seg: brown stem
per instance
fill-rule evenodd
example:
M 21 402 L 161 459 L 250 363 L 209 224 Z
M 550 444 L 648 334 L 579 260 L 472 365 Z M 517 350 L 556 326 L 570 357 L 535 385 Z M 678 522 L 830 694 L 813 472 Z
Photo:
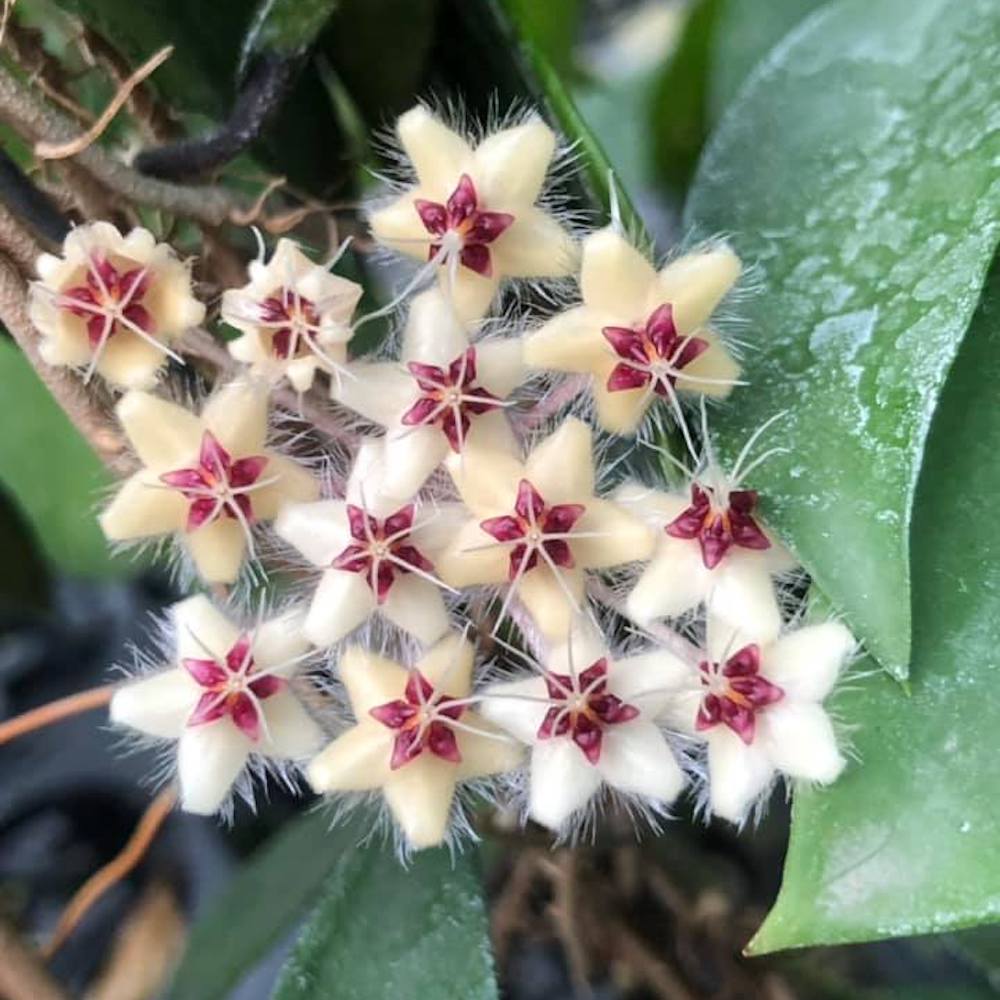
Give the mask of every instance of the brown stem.
M 4 204 L 0 203 L 0 247 L 18 267 L 22 276 L 26 279 L 34 276 L 36 261 L 42 249 L 32 233 L 10 212 Z
M 118 196 L 142 204 L 172 212 L 209 225 L 220 225 L 243 206 L 228 193 L 218 186 L 185 186 L 144 177 L 112 156 L 99 145 L 91 145 L 75 156 L 73 160 Z M 0 66 L 0 119 L 33 142 L 65 143 L 75 140 L 78 133 L 77 126 L 60 112 L 43 104 L 6 69 Z
M 28 316 L 24 281 L 8 258 L 0 255 L 0 320 L 20 347 L 39 377 L 55 398 L 66 414 L 103 462 L 116 471 L 126 472 L 131 465 L 124 439 L 112 421 L 104 414 L 79 381 L 66 371 L 49 366 L 39 355 L 37 334 Z
M 0 745 L 4 745 L 16 738 L 64 719 L 107 705 L 111 701 L 116 685 L 106 685 L 74 694 L 51 702 L 0 723 Z
M 38 957 L 7 924 L 0 922 L 0 996 L 8 1000 L 68 1000 L 68 996 L 43 966 Z

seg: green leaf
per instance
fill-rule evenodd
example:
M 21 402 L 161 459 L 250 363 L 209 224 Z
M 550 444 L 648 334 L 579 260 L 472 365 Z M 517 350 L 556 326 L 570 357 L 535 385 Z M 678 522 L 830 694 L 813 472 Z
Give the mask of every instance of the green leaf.
M 489 945 L 487 921 L 473 854 L 468 852 L 453 860 L 445 849 L 421 852 L 405 870 L 397 858 L 385 848 L 371 846 L 341 857 L 323 888 L 323 897 L 282 974 L 275 993 L 276 1000 L 319 1000 L 330 996 L 342 1000 L 371 1000 L 376 997 L 457 998 L 464 1000 L 496 1000 L 497 994 Z
M 540 4 L 537 0 L 503 0 L 508 15 L 518 26 L 522 37 L 543 54 L 548 62 L 561 74 L 570 75 L 573 69 L 573 53 L 581 12 L 581 0 L 546 0 Z
M 735 97 L 739 88 L 765 54 L 807 16 L 828 0 L 722 0 L 711 41 L 711 69 L 708 88 L 708 107 L 711 120 L 717 121 Z
M 1000 756 L 996 753 L 997 629 L 1000 618 L 1000 539 L 990 515 L 1000 491 L 1000 411 L 995 394 L 1000 374 L 1000 265 L 998 261 L 944 392 L 929 439 L 915 507 L 913 528 L 914 632 L 911 698 L 901 697 L 895 684 L 866 661 L 858 670 L 870 672 L 840 692 L 832 702 L 836 715 L 851 727 L 858 759 L 833 787 L 796 793 L 791 837 L 779 899 L 748 949 L 754 954 L 807 945 L 833 944 L 954 929 L 1000 919 L 1000 865 L 996 850 Z
M 66 573 L 100 575 L 121 571 L 128 564 L 123 560 L 114 560 L 94 515 L 102 489 L 111 481 L 106 470 L 49 393 L 19 349 L 10 340 L 0 339 L 0 397 L 12 419 L 4 433 L 0 435 L 0 483 L 14 500 L 39 539 L 47 556 Z
M 761 422 L 784 409 L 790 412 L 771 439 L 791 450 L 761 466 L 752 479 L 765 498 L 766 514 L 877 659 L 898 678 L 906 677 L 910 648 L 909 524 L 924 441 L 942 383 L 973 312 L 997 240 L 1000 188 L 995 166 L 1000 150 L 1000 78 L 997 73 L 1000 6 L 991 0 L 881 0 L 841 0 L 823 8 L 771 54 L 727 114 L 703 159 L 686 211 L 688 225 L 701 234 L 726 231 L 747 263 L 759 262 L 759 292 L 743 309 L 749 333 L 745 376 L 750 382 L 714 420 L 724 451 L 731 455 Z
M 241 978 L 298 924 L 321 893 L 325 877 L 345 856 L 353 856 L 364 831 L 360 821 L 331 829 L 328 815 L 314 811 L 292 820 L 256 852 L 195 925 L 185 955 L 173 979 L 169 995 L 170 1000 L 224 1000 Z

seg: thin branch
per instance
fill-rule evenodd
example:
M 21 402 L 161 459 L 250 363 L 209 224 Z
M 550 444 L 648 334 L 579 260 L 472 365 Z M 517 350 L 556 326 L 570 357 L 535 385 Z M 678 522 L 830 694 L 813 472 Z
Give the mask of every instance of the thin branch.
M 0 249 L 10 257 L 26 279 L 34 276 L 36 264 L 41 248 L 36 239 L 8 209 L 2 198 L 2 187 L 0 187 Z M 2 165 L 0 165 L 0 173 L 2 173 Z
M 33 368 L 72 422 L 102 460 L 110 467 L 120 472 L 129 471 L 131 464 L 124 439 L 113 422 L 108 418 L 76 378 L 64 370 L 51 367 L 39 355 L 37 334 L 28 317 L 24 282 L 9 259 L 0 255 L 0 320 L 23 351 Z
M 0 996 L 8 1000 L 68 1000 L 68 996 L 44 967 L 39 958 L 7 924 L 0 922 Z
M 182 186 L 145 177 L 119 161 L 98 145 L 92 145 L 74 157 L 73 161 L 117 195 L 131 201 L 172 212 L 209 225 L 217 225 L 227 220 L 232 212 L 240 210 L 242 204 L 219 186 Z M 60 112 L 43 104 L 6 69 L 0 66 L 0 119 L 32 142 L 46 141 L 52 143 L 71 142 L 77 137 L 77 127 Z
M 0 723 L 0 745 L 6 744 L 16 738 L 52 724 L 58 721 L 107 705 L 110 701 L 115 689 L 116 685 L 105 685 L 80 692 L 51 702 Z

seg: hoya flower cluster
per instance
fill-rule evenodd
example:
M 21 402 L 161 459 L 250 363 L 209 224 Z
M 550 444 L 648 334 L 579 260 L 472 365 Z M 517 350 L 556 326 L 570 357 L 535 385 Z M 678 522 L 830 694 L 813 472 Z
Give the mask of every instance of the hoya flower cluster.
M 42 258 L 32 304 L 46 358 L 123 389 L 116 411 L 137 463 L 99 517 L 109 541 L 176 540 L 181 561 L 214 596 L 195 595 L 170 608 L 160 655 L 113 697 L 112 720 L 175 749 L 182 808 L 197 812 L 225 810 L 232 788 L 248 796 L 248 777 L 273 773 L 293 783 L 298 769 L 314 790 L 346 805 L 371 796 L 383 801 L 408 847 L 427 848 L 468 827 L 467 805 L 482 795 L 519 805 L 525 817 L 570 836 L 611 801 L 650 817 L 665 816 L 686 789 L 710 813 L 740 824 L 780 775 L 819 783 L 835 780 L 845 761 L 823 703 L 853 650 L 851 635 L 837 622 L 800 625 L 778 596 L 796 561 L 761 518 L 758 494 L 746 486 L 754 439 L 731 468 L 714 458 L 703 401 L 729 398 L 742 373 L 716 318 L 742 267 L 724 242 L 695 248 L 657 270 L 614 221 L 580 240 L 549 191 L 557 137 L 534 115 L 471 141 L 421 105 L 402 116 L 396 126 L 407 178 L 370 213 L 371 233 L 384 247 L 418 261 L 402 295 L 398 333 L 366 356 L 351 349 L 361 288 L 314 261 L 290 239 L 250 266 L 247 283 L 222 295 L 221 319 L 240 334 L 228 346 L 239 373 L 194 405 L 171 394 L 170 362 L 183 361 L 185 332 L 203 320 L 186 266 L 142 229 L 124 236 L 103 222 L 73 231 L 61 257 Z M 682 483 L 645 482 L 637 475 L 659 429 L 673 425 L 691 445 L 693 466 Z M 337 437 L 294 413 L 283 416 L 303 432 L 277 437 L 273 388 L 285 382 L 329 411 Z M 517 314 L 550 281 L 578 284 L 577 302 L 538 323 Z M 260 584 L 287 594 L 274 610 L 261 610 Z M 704 415 L 697 455 L 689 426 L 692 405 Z

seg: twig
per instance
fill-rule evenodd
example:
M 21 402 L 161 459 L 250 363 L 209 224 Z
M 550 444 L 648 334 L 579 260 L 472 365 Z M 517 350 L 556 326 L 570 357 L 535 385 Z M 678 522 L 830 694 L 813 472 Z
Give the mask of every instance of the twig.
M 0 723 L 0 746 L 18 737 L 66 718 L 109 704 L 116 685 L 105 685 L 62 698 L 51 702 Z
M 50 940 L 42 950 L 44 956 L 49 959 L 60 947 L 104 893 L 127 875 L 144 857 L 163 823 L 173 808 L 176 801 L 176 792 L 172 789 L 165 789 L 153 800 L 143 815 L 129 840 L 119 854 L 87 880 L 74 895 L 60 917 Z
M 577 855 L 572 849 L 559 851 L 554 860 L 543 862 L 543 868 L 549 876 L 553 885 L 554 897 L 551 909 L 566 956 L 571 980 L 576 994 L 582 997 L 589 997 L 592 993 L 589 982 L 590 965 L 586 949 L 577 928 Z
M 68 1000 L 68 996 L 43 966 L 38 957 L 7 924 L 0 922 L 0 996 L 7 1000 Z
M 232 212 L 240 209 L 241 203 L 220 187 L 212 186 L 193 187 L 174 184 L 145 177 L 116 159 L 96 143 L 77 154 L 74 161 L 116 195 L 129 200 L 175 213 L 209 225 L 217 225 L 227 220 Z M 73 141 L 77 136 L 77 127 L 61 113 L 43 104 L 6 69 L 0 66 L 0 119 L 33 142 L 44 141 L 56 143 Z
M 614 925 L 608 929 L 614 940 L 616 953 L 619 958 L 630 965 L 646 984 L 662 1000 L 697 1000 L 696 996 L 687 987 L 668 965 L 662 962 L 636 934 L 621 921 L 617 921 Z
M 110 467 L 120 472 L 129 471 L 131 464 L 124 439 L 114 424 L 103 412 L 77 379 L 65 372 L 50 366 L 41 358 L 38 348 L 37 335 L 28 317 L 26 305 L 25 283 L 8 258 L 0 255 L 0 320 L 13 337 L 38 375 L 75 426 L 102 460 Z
M 173 46 L 169 45 L 162 48 L 136 70 L 122 83 L 104 111 L 96 120 L 90 128 L 74 139 L 62 142 L 51 142 L 43 139 L 35 142 L 34 153 L 41 159 L 62 159 L 77 155 L 85 150 L 97 140 L 127 101 L 135 88 L 158 68 L 173 52 Z

